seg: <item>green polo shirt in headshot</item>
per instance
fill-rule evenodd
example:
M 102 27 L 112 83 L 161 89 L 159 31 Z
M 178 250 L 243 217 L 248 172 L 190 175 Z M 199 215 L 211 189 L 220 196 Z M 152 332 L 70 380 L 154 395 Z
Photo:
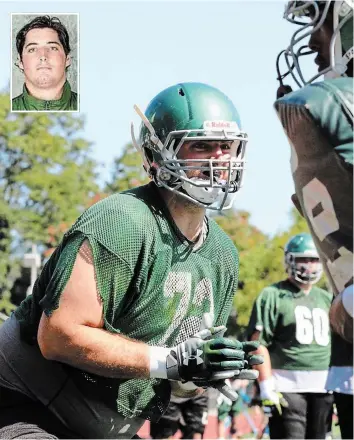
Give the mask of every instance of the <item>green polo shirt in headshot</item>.
M 61 98 L 56 100 L 44 100 L 38 99 L 30 95 L 25 85 L 24 85 L 23 89 L 23 93 L 12 100 L 12 111 L 24 110 L 31 111 L 31 110 L 44 111 L 73 111 L 78 109 L 78 95 L 71 90 L 70 84 L 66 81 L 63 88 L 63 92 Z
M 27 87 L 24 84 L 23 89 L 23 93 L 12 100 L 12 110 L 45 110 L 49 111 L 70 110 L 78 110 L 78 98 L 77 94 L 71 90 L 70 84 L 66 81 L 64 85 L 63 92 L 60 99 L 54 99 L 49 101 L 42 99 L 38 99 L 28 93 Z

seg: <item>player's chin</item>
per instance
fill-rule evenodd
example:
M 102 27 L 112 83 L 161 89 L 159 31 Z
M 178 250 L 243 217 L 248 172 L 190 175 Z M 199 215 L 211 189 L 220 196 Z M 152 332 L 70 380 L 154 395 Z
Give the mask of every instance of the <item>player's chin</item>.
M 339 335 L 348 342 L 353 343 L 353 319 L 348 313 L 345 309 L 342 302 L 342 297 L 340 293 L 334 300 L 330 308 L 329 317 L 332 330 Z

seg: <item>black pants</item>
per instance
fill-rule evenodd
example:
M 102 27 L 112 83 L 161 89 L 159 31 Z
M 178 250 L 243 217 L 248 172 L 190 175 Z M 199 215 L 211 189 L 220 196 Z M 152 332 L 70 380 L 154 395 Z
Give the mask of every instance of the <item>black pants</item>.
M 342 439 L 353 439 L 353 402 L 354 396 L 349 394 L 335 393 L 334 394 L 334 399 L 337 409 L 338 418 L 340 430 Z
M 283 409 L 281 416 L 274 412 L 269 420 L 270 439 L 324 439 L 328 430 L 329 424 L 329 419 L 332 413 L 333 399 L 333 395 L 324 393 L 284 393 L 283 394 L 289 405 L 288 407 Z
M 0 386 L 0 439 L 28 438 L 39 439 L 62 439 L 81 438 L 68 430 L 54 415 L 46 406 L 39 402 L 33 400 L 21 393 Z
M 167 410 L 157 423 L 150 423 L 150 434 L 153 439 L 163 439 L 175 435 L 179 428 L 182 432 L 184 439 L 191 439 L 195 433 L 199 433 L 203 435 L 207 421 L 208 411 L 208 399 L 207 392 L 201 395 L 181 403 L 170 402 Z M 183 418 L 184 424 L 180 423 Z

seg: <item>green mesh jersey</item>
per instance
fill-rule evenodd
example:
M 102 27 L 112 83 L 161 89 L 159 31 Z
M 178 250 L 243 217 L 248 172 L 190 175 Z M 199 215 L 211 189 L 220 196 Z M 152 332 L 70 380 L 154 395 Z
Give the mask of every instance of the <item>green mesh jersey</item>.
M 268 348 L 271 360 L 272 368 L 287 370 L 328 370 L 330 358 L 330 331 L 328 313 L 333 295 L 313 285 L 309 294 L 305 294 L 288 280 L 285 280 L 274 284 L 264 289 L 255 301 L 249 323 L 248 332 L 250 334 L 257 330 L 260 332 L 260 342 Z
M 291 166 L 297 199 L 309 227 L 320 256 L 329 281 L 335 295 L 344 290 L 346 286 L 353 284 L 353 110 L 353 79 L 344 77 L 311 84 L 278 100 L 275 105 L 277 111 L 291 144 Z
M 343 77 L 311 84 L 276 101 L 275 108 L 291 144 L 291 164 L 297 199 L 309 227 L 323 264 L 328 279 L 335 295 L 353 283 L 353 83 L 353 79 Z M 332 365 L 341 366 L 353 366 L 353 345 L 334 334 L 332 348 Z
M 93 253 L 98 289 L 103 301 L 105 328 L 110 332 L 123 334 L 150 344 L 170 347 L 186 339 L 200 329 L 202 314 L 211 313 L 214 318 L 214 325 L 222 325 L 226 323 L 231 307 L 238 280 L 238 253 L 233 243 L 214 221 L 207 220 L 208 232 L 203 244 L 196 252 L 178 231 L 159 195 L 155 185 L 151 184 L 106 198 L 88 209 L 65 235 L 62 242 L 45 266 L 34 288 L 33 295 L 27 298 L 15 312 L 28 341 L 29 335 L 35 340 L 42 308 L 48 316 L 58 305 L 60 296 L 69 278 L 78 251 L 85 237 L 89 240 Z M 148 380 L 143 379 L 115 380 L 96 376 L 68 367 L 80 387 L 99 396 L 128 418 L 138 416 L 153 420 L 158 418 L 167 407 L 170 395 L 170 387 L 167 380 L 154 379 Z

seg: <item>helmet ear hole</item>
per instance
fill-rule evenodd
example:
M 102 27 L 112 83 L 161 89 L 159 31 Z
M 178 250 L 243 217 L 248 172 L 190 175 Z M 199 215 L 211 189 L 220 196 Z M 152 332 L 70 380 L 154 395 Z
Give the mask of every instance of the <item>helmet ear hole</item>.
M 185 96 L 185 94 L 182 88 L 179 88 L 178 92 L 180 96 Z

